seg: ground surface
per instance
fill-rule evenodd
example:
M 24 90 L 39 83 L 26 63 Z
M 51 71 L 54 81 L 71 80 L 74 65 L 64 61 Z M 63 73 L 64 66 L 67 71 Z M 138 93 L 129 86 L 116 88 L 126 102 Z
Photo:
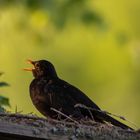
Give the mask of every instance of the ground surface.
M 86 122 L 80 123 L 63 121 L 49 120 L 35 116 L 31 115 L 12 114 L 6 113 L 0 113 L 0 139 L 5 140 L 28 140 L 32 139 L 37 140 L 65 140 L 98 140 L 140 140 L 140 134 L 138 131 L 126 130 L 113 126 L 110 124 L 103 124 L 92 122 Z

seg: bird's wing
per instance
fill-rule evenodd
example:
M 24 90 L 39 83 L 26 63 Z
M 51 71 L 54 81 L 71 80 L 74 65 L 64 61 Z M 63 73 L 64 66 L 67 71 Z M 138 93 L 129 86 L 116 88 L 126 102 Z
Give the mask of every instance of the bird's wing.
M 49 102 L 52 104 L 50 105 L 53 109 L 54 108 L 60 111 L 69 116 L 70 115 L 74 115 L 77 119 L 77 117 L 81 117 L 84 115 L 82 115 L 80 110 L 79 109 L 74 107 L 77 102 L 77 100 L 70 94 L 68 94 L 72 92 L 70 91 L 64 87 L 66 85 L 64 84 L 63 86 L 62 82 L 57 79 L 53 81 L 53 83 L 48 86 L 47 83 L 45 87 L 44 93 L 46 93 L 46 98 L 48 98 L 48 96 L 52 96 L 51 97 L 50 99 L 53 101 Z M 47 94 L 50 93 L 50 95 Z
M 90 107 L 94 109 L 100 110 L 100 108 L 86 95 L 79 89 L 68 83 L 63 80 L 60 80 L 61 86 L 65 87 L 64 88 L 64 90 L 65 94 L 69 94 L 74 101 L 75 99 L 76 104 L 81 104 L 87 106 L 85 107 Z
M 53 104 L 52 106 L 57 109 L 62 109 L 62 113 L 63 112 L 68 115 L 73 115 L 74 113 L 75 118 L 79 118 L 86 117 L 93 118 L 97 121 L 102 121 L 97 117 L 96 116 L 96 112 L 99 112 L 97 111 L 101 109 L 80 90 L 72 85 L 68 83 L 63 80 L 59 79 L 55 79 L 51 85 L 49 86 L 50 91 L 53 95 L 52 94 L 53 100 Z M 94 112 L 93 110 L 92 116 L 90 112 L 89 114 L 89 109 L 81 107 L 76 107 L 77 104 L 83 105 L 91 108 L 96 110 Z

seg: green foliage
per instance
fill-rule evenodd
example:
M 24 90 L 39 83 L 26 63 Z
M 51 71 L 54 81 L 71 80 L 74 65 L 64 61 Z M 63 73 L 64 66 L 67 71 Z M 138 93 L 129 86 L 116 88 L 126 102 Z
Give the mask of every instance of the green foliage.
M 52 22 L 57 28 L 61 29 L 65 27 L 65 25 L 71 20 L 75 21 L 73 20 L 79 21 L 79 23 L 81 23 L 85 25 L 89 25 L 90 22 L 90 25 L 97 25 L 97 26 L 104 23 L 103 20 L 103 19 L 98 13 L 93 10 L 88 10 L 89 8 L 87 4 L 85 4 L 89 1 L 85 0 L 48 0 L 23 0 L 19 1 L 13 0 L 6 0 L 4 1 L 0 1 L 0 6 L 15 5 L 19 5 L 23 4 L 22 5 L 27 8 L 31 11 L 38 9 L 42 9 L 47 13 L 45 14 L 49 14 Z
M 84 11 L 81 17 L 82 21 L 86 24 L 91 24 L 95 23 L 97 25 L 101 25 L 103 23 L 103 19 L 95 12 L 87 10 L 85 11 Z
M 4 106 L 10 106 L 9 99 L 8 98 L 1 95 L 0 96 L 0 112 L 1 112 L 5 111 Z M 10 86 L 9 85 L 9 84 L 5 82 L 0 82 L 0 87 Z M 0 73 L 0 77 L 2 74 L 4 73 Z
M 0 87 L 6 86 L 10 85 L 8 83 L 4 82 L 0 82 Z
M 0 107 L 5 106 L 10 106 L 9 101 L 9 99 L 3 96 L 0 96 Z

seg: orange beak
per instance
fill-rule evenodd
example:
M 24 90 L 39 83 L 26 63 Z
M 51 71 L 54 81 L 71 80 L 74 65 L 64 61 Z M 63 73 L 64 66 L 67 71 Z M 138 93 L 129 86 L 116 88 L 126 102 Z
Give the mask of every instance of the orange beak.
M 29 59 L 28 58 L 27 63 L 34 65 L 34 61 L 33 61 Z M 23 70 L 27 71 L 31 71 L 36 68 L 25 68 Z

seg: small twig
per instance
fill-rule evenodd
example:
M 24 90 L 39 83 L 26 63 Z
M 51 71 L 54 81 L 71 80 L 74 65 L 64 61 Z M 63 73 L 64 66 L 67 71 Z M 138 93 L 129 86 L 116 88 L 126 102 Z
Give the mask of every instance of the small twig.
M 133 125 L 134 127 L 138 129 L 139 127 L 134 123 L 122 116 L 118 115 L 105 111 L 103 111 L 104 113 L 118 118 L 122 120 L 126 121 Z
M 52 108 L 50 109 L 65 117 L 77 124 L 78 124 L 80 123 L 76 121 L 70 117 L 59 111 L 54 108 Z
M 20 111 L 19 112 L 16 104 L 15 110 L 15 114 L 19 114 L 23 112 L 22 110 Z
M 17 104 L 15 108 L 15 113 L 17 113 Z
M 95 120 L 90 109 L 87 108 L 88 111 L 92 119 L 92 120 L 96 121 Z
M 89 107 L 86 106 L 82 104 L 77 104 L 73 107 L 80 107 L 86 109 L 93 110 L 91 111 L 96 111 L 100 112 L 105 113 L 104 111 L 96 109 Z
M 30 112 L 26 115 L 29 115 L 38 116 L 32 112 Z

